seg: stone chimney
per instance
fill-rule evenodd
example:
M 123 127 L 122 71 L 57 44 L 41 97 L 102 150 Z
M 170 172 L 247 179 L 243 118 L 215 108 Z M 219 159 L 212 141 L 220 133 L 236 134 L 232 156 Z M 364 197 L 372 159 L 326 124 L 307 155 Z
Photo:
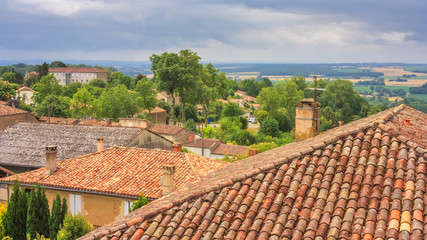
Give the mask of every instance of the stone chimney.
M 295 135 L 296 141 L 301 141 L 308 138 L 318 135 L 320 126 L 320 103 L 314 101 L 314 99 L 303 99 L 298 103 L 296 104 L 296 108 Z
M 54 173 L 56 171 L 57 167 L 57 146 L 55 145 L 51 145 L 46 147 L 46 172 L 43 174 L 48 175 L 50 175 Z
M 98 137 L 97 140 L 97 152 L 100 152 L 104 150 L 104 138 L 102 137 Z
M 182 145 L 180 144 L 173 144 L 172 149 L 173 152 L 182 152 Z
M 175 190 L 175 180 L 174 182 L 175 166 L 173 165 L 165 165 L 163 166 L 162 167 L 162 171 L 163 173 L 161 183 L 163 191 L 162 192 L 162 196 L 167 195 L 171 193 Z

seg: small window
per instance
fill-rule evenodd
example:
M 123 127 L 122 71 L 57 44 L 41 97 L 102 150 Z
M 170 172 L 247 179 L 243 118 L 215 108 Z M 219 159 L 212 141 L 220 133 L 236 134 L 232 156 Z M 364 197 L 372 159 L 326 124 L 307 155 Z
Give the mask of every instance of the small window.
M 75 215 L 81 213 L 81 195 L 74 194 L 70 194 L 70 199 L 69 204 L 70 204 L 69 208 L 72 214 Z
M 83 72 L 81 75 L 82 76 L 84 76 Z
M 92 72 L 91 76 L 93 77 L 94 75 Z
M 134 202 L 125 201 L 124 202 L 124 215 L 125 215 L 129 214 L 131 207 L 132 209 L 133 203 Z

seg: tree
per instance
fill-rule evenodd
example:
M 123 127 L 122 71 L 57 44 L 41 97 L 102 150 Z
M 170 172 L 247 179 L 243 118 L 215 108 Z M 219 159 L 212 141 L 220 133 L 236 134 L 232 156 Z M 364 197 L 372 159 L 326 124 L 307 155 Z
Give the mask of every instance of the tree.
M 67 66 L 61 61 L 54 61 L 49 64 L 49 68 L 66 68 Z
M 65 197 L 64 196 L 62 200 L 61 213 L 61 217 L 63 223 L 67 214 L 68 210 L 67 202 Z
M 143 192 L 142 191 L 137 201 L 134 201 L 131 208 L 129 212 L 132 212 L 139 208 L 140 208 L 148 204 L 149 203 Z
M 122 117 L 131 117 L 138 111 L 138 107 L 135 98 L 134 94 L 129 93 L 128 89 L 123 85 L 119 84 L 117 87 L 109 89 L 104 90 L 99 98 L 94 101 L 94 107 L 95 113 L 97 118 L 110 118 L 116 121 Z
M 94 86 L 102 88 L 105 88 L 106 87 L 106 83 L 101 79 L 97 78 L 96 79 L 92 79 L 88 84 L 90 86 Z
M 9 198 L 7 202 L 7 210 L 5 215 L 5 219 L 4 223 L 6 235 L 16 240 L 26 240 L 26 233 L 25 228 L 26 230 L 27 208 L 27 195 L 24 189 L 20 190 L 18 181 L 16 179 L 12 187 L 12 193 Z
M 91 115 L 92 113 L 94 97 L 93 96 L 88 90 L 86 87 L 85 87 L 78 89 L 78 91 L 73 95 L 73 99 L 71 101 L 71 105 L 74 118 L 75 117 L 80 118 L 80 119 Z
M 4 101 L 8 101 L 10 95 L 11 96 L 15 96 L 16 90 L 18 86 L 16 84 L 4 83 L 2 82 L 4 81 L 0 81 L 0 100 Z
M 54 240 L 55 239 L 56 239 L 58 233 L 63 224 L 65 216 L 63 213 L 62 205 L 61 203 L 61 199 L 58 193 L 57 192 L 55 200 L 53 200 L 51 214 L 49 220 L 49 230 L 50 238 Z
M 222 113 L 222 117 L 231 117 L 240 116 L 244 113 L 243 109 L 238 106 L 238 104 L 234 103 L 229 103 L 224 106 Z
M 199 63 L 200 57 L 189 49 L 179 51 L 179 54 L 165 52 L 160 55 L 153 54 L 150 58 L 152 63 L 151 70 L 153 71 L 157 86 L 159 91 L 165 91 L 172 96 L 173 105 L 175 105 L 175 94 L 179 94 L 181 98 L 181 121 L 185 122 L 184 106 L 188 102 L 193 94 L 197 93 L 196 89 L 199 89 L 197 83 L 201 81 L 200 77 L 203 65 Z
M 48 201 L 45 194 L 45 190 L 38 183 L 36 192 L 33 186 L 30 193 L 30 197 L 28 203 L 27 216 L 27 220 L 26 224 L 27 234 L 29 234 L 32 239 L 36 238 L 37 233 L 43 236 L 49 237 L 49 208 Z
M 124 77 L 124 74 L 118 71 L 114 71 L 116 72 L 112 72 L 109 76 L 107 83 L 109 83 L 113 85 L 114 86 L 118 85 L 120 82 L 120 78 Z
M 60 95 L 62 90 L 62 86 L 61 86 L 53 75 L 52 73 L 41 78 L 40 82 L 38 83 L 34 86 L 34 90 L 36 91 L 33 96 L 34 101 L 36 104 L 40 104 L 44 99 L 46 97 L 49 95 L 54 95 L 58 96 Z
M 271 81 L 268 77 L 264 77 L 262 80 L 264 86 L 262 87 L 269 87 L 273 86 L 272 82 Z
M 136 90 L 138 94 L 137 100 L 138 106 L 142 108 L 143 109 L 147 109 L 149 112 L 156 107 L 157 103 L 156 92 L 155 87 L 153 82 L 146 78 L 144 78 L 139 81 L 138 82 L 136 86 Z
M 281 135 L 281 133 L 279 129 L 279 124 L 277 120 L 271 117 L 267 117 L 261 122 L 259 134 L 260 133 L 261 134 L 270 136 L 275 137 L 280 137 Z
M 5 225 L 4 227 L 5 216 L 7 209 L 7 205 L 5 204 L 1 204 L 0 202 L 0 239 L 2 239 L 6 236 L 5 233 Z
M 71 214 L 67 214 L 65 218 L 63 227 L 60 230 L 57 235 L 57 239 L 59 240 L 63 240 L 76 239 L 82 236 L 91 231 L 93 227 L 84 217 L 79 214 L 74 216 Z
M 32 186 L 31 191 L 29 197 L 27 212 L 26 229 L 26 233 L 30 235 L 31 239 L 33 239 L 36 237 L 37 229 L 37 225 L 38 221 L 37 216 L 38 218 L 37 211 L 39 207 L 38 204 L 39 203 L 36 195 L 34 186 Z
M 16 72 L 6 72 L 1 75 L 1 78 L 5 81 L 9 82 L 10 83 L 22 84 L 24 83 L 24 79 L 21 74 L 20 74 Z
M 38 74 L 38 78 L 40 79 L 49 74 L 49 65 L 45 62 L 41 65 L 36 65 L 35 70 Z
M 47 95 L 49 96 L 45 97 L 41 103 L 37 105 L 36 110 L 37 115 L 40 116 L 63 117 L 66 118 L 70 116 L 70 102 L 69 98 L 53 95 Z

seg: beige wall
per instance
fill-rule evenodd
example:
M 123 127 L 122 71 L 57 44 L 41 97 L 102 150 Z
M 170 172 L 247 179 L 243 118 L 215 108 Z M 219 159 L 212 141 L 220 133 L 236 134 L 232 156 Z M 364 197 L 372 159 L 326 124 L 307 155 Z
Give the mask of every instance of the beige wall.
M 166 112 L 161 112 L 159 113 L 150 113 L 151 120 L 155 123 L 162 124 L 166 124 Z
M 66 85 L 66 75 L 68 74 L 70 79 L 70 83 L 77 82 L 83 83 L 85 84 L 89 83 L 92 79 L 100 78 L 101 79 L 105 82 L 107 82 L 107 76 L 108 76 L 106 72 L 105 73 L 101 72 L 102 73 L 96 72 L 82 72 L 76 73 L 72 72 L 66 73 L 63 72 L 59 73 L 52 72 L 53 75 L 54 73 L 54 77 L 58 80 L 60 85 Z
M 169 141 L 163 137 L 159 135 L 157 135 L 147 130 L 143 130 L 128 146 L 129 147 L 134 147 L 145 148 L 154 149 L 171 150 L 173 145 L 172 141 Z
M 16 96 L 21 98 L 21 102 L 24 99 L 25 100 L 24 103 L 29 105 L 30 104 L 34 103 L 32 99 L 32 97 L 34 93 L 35 92 L 29 91 L 18 91 L 16 95 Z
M 38 122 L 37 118 L 33 115 L 31 113 L 27 112 L 28 113 L 16 114 L 10 115 L 0 116 L 0 131 L 1 131 L 12 125 L 18 121 L 33 122 Z
M 76 194 L 81 196 L 81 212 L 82 216 L 86 218 L 91 224 L 98 226 L 102 226 L 112 222 L 119 219 L 123 217 L 125 212 L 124 203 L 126 201 L 132 202 L 138 199 L 130 198 L 118 197 L 110 196 L 88 193 L 83 193 L 68 191 L 61 191 L 49 189 L 46 189 L 46 195 L 51 209 L 52 203 L 55 198 L 57 193 L 59 193 L 61 198 L 65 197 L 67 201 L 68 209 L 70 212 L 70 194 Z M 0 199 L 1 203 L 7 199 L 3 199 L 6 195 L 6 189 L 2 188 L 4 189 L 0 189 L 0 197 L 4 197 Z M 8 185 L 9 195 L 11 194 L 12 185 Z
M 152 124 L 151 122 L 145 119 L 133 118 L 120 118 L 120 122 L 119 122 L 121 126 L 137 127 L 144 128 L 150 127 Z
M 301 102 L 297 104 L 296 112 L 295 129 L 295 133 L 296 141 L 300 141 L 305 139 L 310 138 L 318 134 L 319 129 L 320 117 L 320 107 L 316 105 L 313 109 L 313 103 Z

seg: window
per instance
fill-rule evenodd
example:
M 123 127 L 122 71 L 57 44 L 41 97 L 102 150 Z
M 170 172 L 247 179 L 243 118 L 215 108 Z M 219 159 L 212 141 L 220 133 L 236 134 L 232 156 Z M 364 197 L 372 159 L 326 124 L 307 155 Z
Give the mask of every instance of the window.
M 75 215 L 81 213 L 81 195 L 74 194 L 70 194 L 69 208 L 72 214 Z
M 90 74 L 86 74 L 87 78 L 89 75 Z
M 82 72 L 81 76 L 83 77 L 84 75 Z
M 92 72 L 91 76 L 93 77 L 94 75 Z
M 125 201 L 124 202 L 124 215 L 125 215 L 129 214 L 131 207 L 132 209 L 133 203 L 134 202 Z

